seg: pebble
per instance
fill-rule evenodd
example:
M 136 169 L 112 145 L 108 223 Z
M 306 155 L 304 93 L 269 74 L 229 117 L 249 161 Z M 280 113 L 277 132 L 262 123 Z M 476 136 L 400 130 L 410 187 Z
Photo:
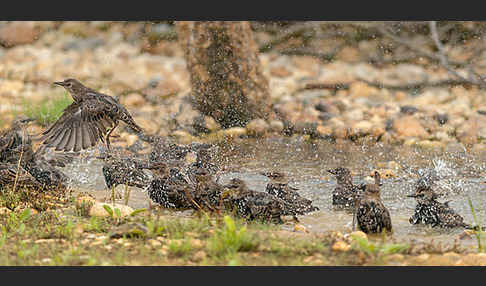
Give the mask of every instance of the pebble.
M 269 130 L 269 126 L 264 119 L 254 119 L 249 122 L 246 126 L 247 133 L 249 136 L 256 137 L 260 137 L 264 135 Z
M 351 249 L 351 246 L 345 242 L 343 241 L 336 241 L 332 246 L 332 250 L 334 251 L 341 252 L 345 252 Z
M 113 204 L 102 203 L 97 201 L 96 201 L 90 209 L 89 214 L 91 216 L 106 217 L 111 215 L 106 211 L 107 210 L 103 207 L 106 205 L 110 207 L 113 211 L 113 216 L 117 217 L 114 211 L 117 207 L 120 211 L 121 217 L 125 217 L 131 214 L 134 210 L 134 209 L 126 205 L 117 203 Z

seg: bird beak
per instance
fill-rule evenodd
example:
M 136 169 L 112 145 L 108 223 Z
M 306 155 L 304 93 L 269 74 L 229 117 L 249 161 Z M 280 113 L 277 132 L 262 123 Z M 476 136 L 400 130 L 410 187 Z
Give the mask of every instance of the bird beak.
M 415 194 L 411 194 L 413 195 L 407 195 L 407 197 L 411 197 L 414 198 L 418 196 Z
M 64 82 L 54 82 L 54 84 L 62 86 L 64 86 Z

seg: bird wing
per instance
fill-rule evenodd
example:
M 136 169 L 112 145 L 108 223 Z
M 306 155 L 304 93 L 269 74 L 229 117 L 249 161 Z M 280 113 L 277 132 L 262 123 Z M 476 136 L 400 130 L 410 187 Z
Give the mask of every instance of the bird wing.
M 89 99 L 81 102 L 74 102 L 66 108 L 60 118 L 43 133 L 40 139 L 48 147 L 56 147 L 55 151 L 73 151 L 75 152 L 95 146 L 99 139 L 104 140 L 103 136 L 107 133 L 107 129 L 114 126 L 114 122 L 108 115 L 109 107 L 101 101 L 94 99 Z

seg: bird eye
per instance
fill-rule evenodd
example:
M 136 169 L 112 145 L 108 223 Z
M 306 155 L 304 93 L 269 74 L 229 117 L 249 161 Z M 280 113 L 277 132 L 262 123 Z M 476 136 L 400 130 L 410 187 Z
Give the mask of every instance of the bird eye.
M 72 83 L 70 82 L 69 82 L 65 85 L 70 88 L 71 86 L 72 88 Z

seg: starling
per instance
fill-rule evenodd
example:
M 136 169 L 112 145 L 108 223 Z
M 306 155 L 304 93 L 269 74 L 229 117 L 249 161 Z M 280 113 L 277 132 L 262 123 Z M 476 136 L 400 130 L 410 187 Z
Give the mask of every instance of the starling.
M 126 156 L 127 157 L 116 156 L 109 154 L 104 154 L 98 158 L 104 160 L 102 170 L 107 187 L 110 189 L 119 185 L 120 184 L 141 188 L 143 189 L 147 187 L 150 181 L 151 177 L 142 170 L 152 168 L 147 162 L 137 158 Z
M 66 176 L 54 167 L 63 167 L 73 159 L 71 155 L 56 153 L 42 146 L 34 152 L 30 135 L 25 131 L 24 127 L 34 119 L 22 117 L 14 121 L 11 128 L 3 133 L 0 139 L 1 143 L 0 157 L 2 162 L 14 164 L 18 164 L 20 159 L 20 164 L 23 170 L 27 171 L 40 185 L 46 188 L 65 188 L 65 183 L 69 180 Z
M 194 186 L 187 180 L 182 172 L 177 168 L 170 168 L 166 165 L 162 165 L 157 169 L 154 168 L 155 177 L 149 184 L 147 188 L 148 195 L 151 200 L 165 208 L 180 209 L 190 209 L 195 207 L 195 206 L 191 199 L 191 193 L 194 193 Z
M 248 189 L 246 183 L 240 179 L 234 178 L 224 187 L 236 193 L 226 200 L 236 209 L 236 214 L 241 217 L 245 218 L 248 220 L 259 220 L 263 222 L 283 223 L 281 216 L 291 215 L 295 217 L 296 213 L 286 202 L 270 194 L 264 192 L 260 192 Z
M 414 213 L 408 221 L 412 224 L 420 224 L 429 225 L 432 227 L 450 228 L 459 227 L 470 228 L 470 226 L 463 221 L 463 217 L 456 213 L 448 204 L 448 202 L 442 203 L 436 200 L 439 196 L 430 186 L 422 184 L 419 181 L 416 185 L 415 192 L 407 197 L 416 198 L 417 204 Z
M 192 171 L 193 173 L 196 184 L 195 185 L 195 189 L 193 193 L 193 198 L 196 203 L 202 208 L 207 209 L 211 211 L 220 211 L 223 207 L 223 199 L 224 187 L 215 181 L 213 177 L 209 171 L 202 167 L 200 167 Z
M 137 125 L 125 107 L 121 105 L 117 98 L 97 92 L 90 88 L 86 87 L 76 79 L 67 79 L 61 82 L 55 82 L 55 84 L 62 86 L 69 92 L 75 101 L 65 109 L 59 119 L 43 132 L 40 139 L 47 147 L 55 147 L 55 151 L 75 152 L 95 146 L 99 140 L 105 143 L 109 151 L 110 145 L 109 137 L 114 130 L 118 125 L 120 120 L 124 122 L 132 129 L 138 133 L 142 132 L 142 128 Z
M 0 189 L 6 186 L 12 187 L 16 184 L 19 187 L 40 189 L 42 186 L 34 177 L 21 166 L 17 164 L 7 163 L 0 163 Z
M 346 168 L 341 167 L 337 168 L 328 170 L 328 172 L 336 176 L 337 181 L 337 185 L 332 193 L 332 204 L 335 205 L 342 206 L 347 208 L 351 207 L 355 207 L 355 203 L 356 203 L 362 191 L 361 191 L 360 187 L 353 184 L 350 170 Z
M 303 215 L 310 212 L 315 211 L 320 209 L 312 205 L 312 201 L 303 197 L 298 193 L 298 189 L 288 185 L 288 179 L 286 174 L 279 172 L 262 172 L 261 174 L 267 177 L 271 180 L 266 186 L 266 192 L 279 198 L 283 200 L 294 208 L 297 214 Z
M 361 186 L 364 191 L 360 197 L 358 206 L 355 212 L 356 219 L 360 230 L 366 233 L 380 233 L 384 230 L 391 232 L 392 230 L 392 225 L 389 212 L 382 202 L 380 196 L 380 174 L 375 170 L 374 176 L 375 180 L 375 184 L 368 184 Z M 353 226 L 354 228 L 354 221 Z
M 24 128 L 31 122 L 35 119 L 24 117 L 20 117 L 14 120 L 11 127 L 0 134 L 0 162 L 7 162 L 16 164 L 18 161 L 20 152 L 23 152 L 27 148 L 31 148 L 32 142 L 31 138 Z
M 69 182 L 69 178 L 62 172 L 55 167 L 60 167 L 65 166 L 66 163 L 71 161 L 73 157 L 69 155 L 55 153 L 51 153 L 48 149 L 41 146 L 34 153 L 32 148 L 26 149 L 23 155 L 21 162 L 22 167 L 26 170 L 40 183 L 44 186 L 44 188 L 50 189 L 52 188 L 57 189 L 61 188 L 66 190 L 67 186 L 66 183 Z

